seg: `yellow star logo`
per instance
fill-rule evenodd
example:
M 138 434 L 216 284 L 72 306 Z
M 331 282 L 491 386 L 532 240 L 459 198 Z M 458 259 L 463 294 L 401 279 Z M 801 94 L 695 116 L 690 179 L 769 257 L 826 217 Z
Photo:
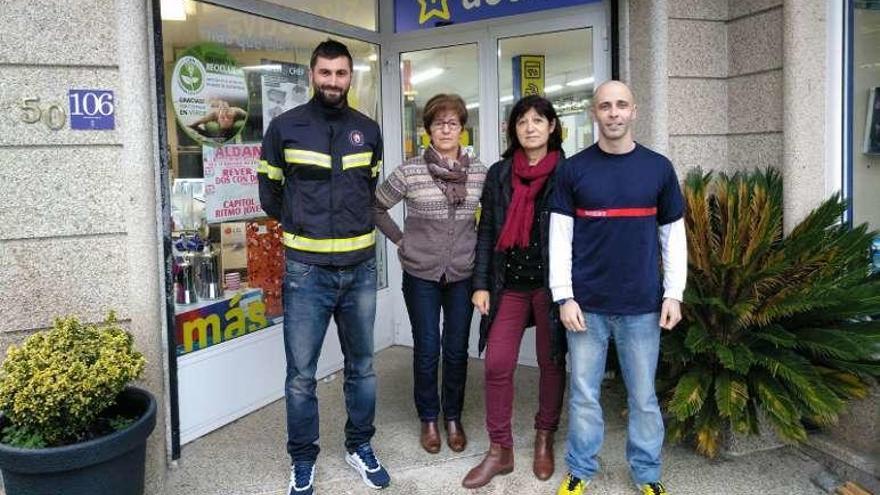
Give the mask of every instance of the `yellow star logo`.
M 423 24 L 433 17 L 448 21 L 450 20 L 450 14 L 447 2 L 449 0 L 418 0 L 420 5 L 419 24 Z M 437 6 L 439 3 L 439 9 Z

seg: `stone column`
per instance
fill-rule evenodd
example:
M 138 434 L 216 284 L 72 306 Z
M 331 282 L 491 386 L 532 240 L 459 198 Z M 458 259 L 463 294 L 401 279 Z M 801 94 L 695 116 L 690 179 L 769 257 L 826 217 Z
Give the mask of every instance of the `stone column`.
M 119 70 L 118 102 L 118 124 L 122 149 L 119 183 L 115 185 L 123 192 L 123 202 L 119 207 L 124 213 L 126 234 L 124 248 L 129 300 L 130 329 L 148 362 L 142 385 L 155 394 L 158 404 L 157 425 L 148 442 L 145 488 L 148 494 L 162 493 L 166 474 L 166 413 L 165 372 L 168 353 L 164 321 L 164 277 L 160 228 L 160 198 L 159 163 L 155 138 L 158 127 L 155 117 L 157 106 L 156 102 L 150 2 L 139 0 L 115 0 L 115 15 L 118 44 L 117 58 Z
M 668 36 L 668 0 L 629 0 L 622 8 L 626 9 L 621 17 L 622 23 L 622 39 L 626 39 L 626 50 L 622 55 L 628 58 L 621 61 L 621 76 L 632 88 L 636 96 L 639 114 L 635 129 L 635 137 L 637 141 L 661 153 L 667 154 L 669 147 L 668 116 L 668 58 L 667 54 Z
M 783 161 L 784 197 L 784 228 L 789 231 L 825 198 L 825 164 L 826 32 L 826 0 L 786 0 L 783 6 L 783 51 L 784 55 L 783 82 L 783 126 L 784 130 Z

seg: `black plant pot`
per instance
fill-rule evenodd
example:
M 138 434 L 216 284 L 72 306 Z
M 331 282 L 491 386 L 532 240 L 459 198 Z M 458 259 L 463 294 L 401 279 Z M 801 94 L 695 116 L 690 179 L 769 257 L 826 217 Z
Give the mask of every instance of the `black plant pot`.
M 156 401 L 149 392 L 135 387 L 129 387 L 119 395 L 116 408 L 120 411 L 138 418 L 129 428 L 89 441 L 66 446 L 41 449 L 23 449 L 0 444 L 0 466 L 7 495 L 141 495 L 144 490 L 144 477 L 146 441 L 156 424 Z M 0 414 L 0 430 L 9 421 Z

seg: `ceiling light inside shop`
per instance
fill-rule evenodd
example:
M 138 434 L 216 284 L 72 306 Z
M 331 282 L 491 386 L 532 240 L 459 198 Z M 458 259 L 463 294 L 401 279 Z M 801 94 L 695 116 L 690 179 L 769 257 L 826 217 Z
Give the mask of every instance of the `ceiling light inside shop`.
M 280 72 L 282 68 L 280 64 L 265 64 L 263 65 L 243 66 L 242 69 L 246 71 L 252 70 L 253 71 L 261 71 L 276 72 Z
M 478 108 L 479 106 L 479 102 L 472 102 L 466 104 L 466 109 L 470 110 L 471 109 Z
M 423 82 L 437 77 L 443 73 L 445 69 L 437 67 L 434 67 L 413 75 L 410 80 L 411 84 L 415 85 Z
M 368 57 L 368 61 L 373 62 L 377 61 L 378 59 L 378 55 L 376 54 L 370 54 Z
M 371 71 L 371 69 L 369 65 L 363 64 L 356 64 L 353 66 L 353 70 L 357 72 L 367 72 Z
M 185 4 L 184 0 L 161 0 L 160 8 L 161 10 L 161 19 L 164 21 L 185 21 L 187 17 L 186 12 Z
M 586 77 L 588 78 L 579 79 L 571 81 L 565 84 L 568 86 L 581 86 L 593 84 L 595 78 L 591 77 Z
M 513 96 L 511 95 L 507 95 L 500 98 L 499 101 L 503 103 L 513 101 Z
M 558 91 L 562 89 L 564 87 L 560 84 L 554 84 L 552 85 L 546 86 L 544 89 L 544 93 L 546 94 Z

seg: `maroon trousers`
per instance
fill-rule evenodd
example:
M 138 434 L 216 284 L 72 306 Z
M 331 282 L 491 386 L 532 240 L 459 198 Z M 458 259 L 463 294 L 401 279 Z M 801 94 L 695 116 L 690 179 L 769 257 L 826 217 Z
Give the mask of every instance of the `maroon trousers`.
M 551 358 L 550 331 L 550 310 L 552 302 L 546 288 L 528 291 L 504 290 L 499 301 L 489 303 L 500 304 L 489 331 L 484 365 L 485 373 L 486 424 L 490 441 L 507 448 L 513 447 L 511 423 L 514 394 L 514 375 L 523 334 L 531 315 L 536 325 L 536 349 L 540 373 L 539 384 L 539 408 L 535 418 L 535 429 L 557 431 L 561 411 L 565 384 L 565 367 L 555 364 Z

